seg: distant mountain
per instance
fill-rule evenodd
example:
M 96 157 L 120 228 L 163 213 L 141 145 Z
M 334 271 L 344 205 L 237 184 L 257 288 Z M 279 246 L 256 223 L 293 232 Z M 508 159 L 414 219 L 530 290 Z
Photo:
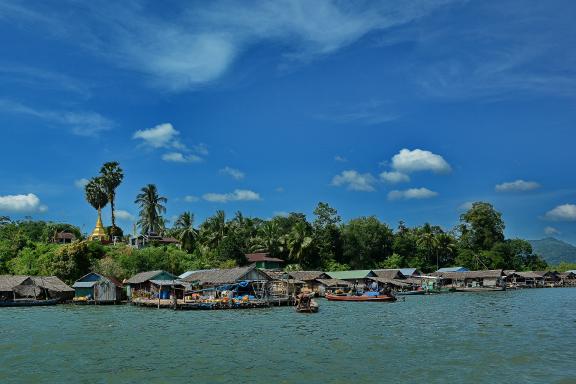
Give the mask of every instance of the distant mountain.
M 539 240 L 528 240 L 532 246 L 534 253 L 541 255 L 545 259 L 548 264 L 556 265 L 563 261 L 571 263 L 576 263 L 576 246 L 551 237 L 550 237 Z

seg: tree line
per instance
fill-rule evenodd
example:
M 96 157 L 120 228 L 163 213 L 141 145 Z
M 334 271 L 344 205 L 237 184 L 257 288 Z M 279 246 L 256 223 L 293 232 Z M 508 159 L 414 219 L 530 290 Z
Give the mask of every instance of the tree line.
M 344 223 L 335 208 L 324 202 L 318 203 L 310 221 L 304 213 L 295 212 L 267 220 L 255 217 L 247 217 L 238 211 L 230 218 L 220 209 L 197 226 L 192 212 L 182 212 L 171 226 L 164 216 L 168 199 L 161 195 L 154 184 L 149 184 L 141 189 L 134 202 L 139 206 L 138 226 L 142 234 L 155 234 L 174 237 L 180 241 L 180 247 L 155 244 L 140 250 L 130 248 L 127 244 L 103 245 L 97 242 L 80 241 L 69 245 L 50 244 L 50 239 L 56 231 L 67 230 L 81 239 L 80 231 L 76 226 L 27 220 L 13 222 L 5 217 L 0 220 L 0 273 L 25 274 L 55 274 L 71 282 L 91 270 L 121 278 L 146 270 L 163 269 L 178 274 L 188 270 L 245 265 L 247 253 L 264 252 L 285 261 L 286 269 L 340 270 L 414 267 L 426 273 L 441 267 L 459 265 L 472 269 L 542 270 L 547 268 L 545 261 L 533 252 L 531 245 L 523 239 L 506 239 L 504 235 L 505 224 L 500 213 L 489 203 L 476 201 L 467 212 L 462 214 L 458 225 L 448 231 L 429 223 L 409 228 L 402 220 L 394 228 L 372 216 L 358 217 Z M 85 188 L 85 198 L 98 212 L 110 202 L 113 225 L 106 229 L 111 236 L 122 236 L 122 230 L 115 225 L 114 206 L 115 192 L 125 176 L 117 161 L 103 164 L 99 175 L 90 179 Z

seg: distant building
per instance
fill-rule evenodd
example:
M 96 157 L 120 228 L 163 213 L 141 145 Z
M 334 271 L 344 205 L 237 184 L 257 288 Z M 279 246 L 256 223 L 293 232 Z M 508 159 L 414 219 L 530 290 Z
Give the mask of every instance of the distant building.
M 282 269 L 283 265 L 285 262 L 284 260 L 277 258 L 270 257 L 268 253 L 253 253 L 251 254 L 246 254 L 245 256 L 248 263 L 252 264 L 256 264 L 256 268 L 267 269 Z
M 325 272 L 331 279 L 335 279 L 344 280 L 350 282 L 364 282 L 364 280 L 370 277 L 377 277 L 373 270 L 353 270 L 349 271 L 345 271 Z
M 146 235 L 139 235 L 135 237 L 131 237 L 129 241 L 132 248 L 140 249 L 152 245 L 175 245 L 180 247 L 181 243 L 180 241 L 172 237 L 167 237 L 161 236 L 155 233 L 150 233 Z
M 72 287 L 75 291 L 75 301 L 81 302 L 82 301 L 106 304 L 119 302 L 122 298 L 123 294 L 122 284 L 114 278 L 101 275 L 97 273 L 89 273 L 76 281 Z
M 130 300 L 136 296 L 143 297 L 152 296 L 155 294 L 160 294 L 167 291 L 166 284 L 162 284 L 162 281 L 169 282 L 173 285 L 179 281 L 176 276 L 168 272 L 161 270 L 142 272 L 133 276 L 125 282 L 127 289 L 127 295 Z
M 44 276 L 0 275 L 0 301 L 13 301 L 19 299 L 59 299 L 63 301 L 72 299 L 75 291 L 61 280 L 55 276 Z
M 76 236 L 72 233 L 63 231 L 61 232 L 56 232 L 52 240 L 53 243 L 62 244 L 67 244 L 71 243 L 76 240 Z
M 441 268 L 436 271 L 437 273 L 452 272 L 466 272 L 470 270 L 466 268 L 460 266 L 458 267 L 449 267 Z

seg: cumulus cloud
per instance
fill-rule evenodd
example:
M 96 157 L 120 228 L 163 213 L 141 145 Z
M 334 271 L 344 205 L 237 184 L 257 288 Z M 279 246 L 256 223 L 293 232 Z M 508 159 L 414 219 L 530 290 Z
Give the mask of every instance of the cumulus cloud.
M 179 148 L 181 145 L 177 138 L 180 133 L 169 123 L 164 123 L 154 126 L 156 127 L 136 131 L 133 135 L 133 139 L 141 139 L 145 145 L 155 148 L 171 148 L 169 147 Z
M 198 163 L 203 161 L 204 160 L 200 157 L 192 154 L 186 155 L 182 153 L 178 152 L 171 152 L 162 155 L 161 159 L 168 162 L 187 163 Z
M 184 197 L 184 201 L 187 202 L 198 202 L 200 200 L 199 197 L 192 195 L 188 195 Z
M 473 206 L 473 202 L 469 201 L 461 204 L 458 208 L 462 211 L 466 211 L 470 210 Z
M 116 210 L 115 213 L 115 215 L 118 219 L 128 221 L 135 221 L 136 219 L 134 215 L 125 210 Z
M 388 183 L 394 184 L 398 183 L 409 182 L 411 178 L 407 175 L 403 173 L 395 171 L 387 172 L 385 171 L 380 174 L 380 179 Z
M 338 155 L 334 157 L 334 160 L 337 162 L 347 162 L 348 160 L 347 158 L 339 155 Z
M 576 221 L 576 205 L 572 204 L 564 204 L 556 207 L 549 211 L 545 214 L 545 218 L 555 221 Z
M 261 199 L 259 194 L 250 190 L 243 190 L 237 189 L 230 193 L 226 193 L 222 194 L 216 193 L 207 193 L 202 196 L 204 200 L 211 202 L 225 203 L 229 202 L 238 201 L 257 201 Z
M 400 200 L 421 199 L 426 199 L 434 197 L 438 195 L 438 193 L 430 190 L 426 188 L 413 188 L 405 190 L 393 190 L 388 193 L 388 200 Z
M 29 116 L 33 118 L 45 121 L 52 125 L 62 126 L 67 128 L 74 134 L 80 136 L 89 136 L 96 137 L 102 132 L 110 130 L 115 127 L 115 123 L 109 119 L 98 113 L 90 111 L 69 111 L 45 109 L 39 109 L 9 100 L 5 100 L 0 99 L 0 110 L 11 113 Z
M 447 173 L 451 171 L 451 166 L 445 161 L 443 157 L 426 150 L 417 149 L 411 150 L 404 148 L 397 154 L 393 156 L 391 166 L 397 171 L 405 174 L 420 171 L 431 171 L 435 173 Z
M 220 174 L 227 175 L 231 177 L 236 180 L 240 180 L 244 178 L 245 177 L 245 173 L 237 169 L 227 166 L 224 168 L 219 170 Z
M 506 182 L 499 184 L 494 187 L 497 192 L 503 192 L 524 191 L 528 191 L 540 188 L 541 186 L 539 183 L 531 181 L 526 181 L 520 179 L 510 182 Z
M 336 186 L 346 186 L 348 190 L 361 191 L 370 192 L 375 191 L 374 185 L 377 180 L 369 173 L 361 174 L 354 170 L 346 170 L 340 174 L 333 177 L 331 185 Z
M 553 227 L 549 226 L 547 226 L 546 228 L 545 226 L 544 232 L 545 234 L 550 236 L 560 234 L 560 231 Z
M 34 194 L 31 193 L 23 195 L 10 195 L 0 196 L 0 211 L 12 212 L 17 213 L 24 213 L 43 212 L 47 211 L 47 207 L 44 205 L 42 205 L 40 199 Z
M 85 178 L 81 178 L 74 181 L 74 184 L 77 188 L 82 189 L 86 186 L 89 181 L 89 180 Z

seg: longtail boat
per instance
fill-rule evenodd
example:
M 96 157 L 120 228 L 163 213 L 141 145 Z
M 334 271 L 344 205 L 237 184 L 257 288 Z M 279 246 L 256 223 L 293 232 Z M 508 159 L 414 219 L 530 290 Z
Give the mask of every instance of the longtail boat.
M 55 305 L 59 303 L 60 299 L 37 300 L 33 299 L 20 299 L 13 301 L 0 301 L 0 307 L 19 307 L 42 306 L 50 306 Z
M 325 294 L 325 298 L 330 301 L 350 301 L 373 302 L 392 302 L 397 300 L 396 297 L 388 295 L 379 295 L 375 296 L 361 295 L 360 296 L 356 295 L 337 295 Z

